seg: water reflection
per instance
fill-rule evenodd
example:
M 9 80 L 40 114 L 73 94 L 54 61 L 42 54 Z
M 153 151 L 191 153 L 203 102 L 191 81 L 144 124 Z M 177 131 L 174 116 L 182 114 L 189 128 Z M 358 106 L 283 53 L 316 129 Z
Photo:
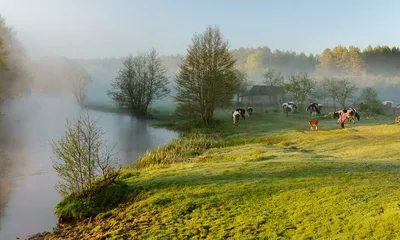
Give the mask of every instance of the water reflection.
M 5 118 L 0 123 L 0 239 L 14 239 L 18 237 L 23 238 L 28 234 L 49 230 L 56 224 L 56 218 L 53 214 L 55 204 L 61 199 L 54 189 L 54 185 L 58 180 L 57 174 L 53 171 L 50 157 L 52 153 L 48 140 L 57 139 L 64 135 L 66 119 L 72 120 L 78 117 L 82 112 L 75 104 L 72 98 L 59 94 L 51 96 L 34 93 L 29 98 L 12 102 L 4 107 Z M 172 138 L 177 137 L 176 133 L 163 129 L 156 129 L 149 127 L 147 122 L 138 120 L 128 116 L 98 112 L 92 112 L 93 116 L 100 118 L 99 124 L 106 133 L 109 144 L 117 143 L 117 157 L 121 160 L 121 164 L 128 164 L 136 160 L 138 156 L 150 148 L 154 148 L 160 144 L 164 144 Z

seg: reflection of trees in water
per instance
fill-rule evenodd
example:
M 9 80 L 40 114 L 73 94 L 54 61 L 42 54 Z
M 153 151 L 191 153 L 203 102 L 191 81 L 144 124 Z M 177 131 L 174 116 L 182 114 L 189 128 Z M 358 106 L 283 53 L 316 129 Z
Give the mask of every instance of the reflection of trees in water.
M 5 207 L 9 198 L 10 192 L 10 183 L 8 177 L 9 179 L 9 171 L 12 169 L 11 164 L 12 163 L 9 158 L 8 158 L 2 153 L 0 153 L 0 232 L 2 227 L 1 224 L 1 220 L 4 215 L 4 213 Z
M 136 118 L 130 117 L 128 124 L 121 124 L 120 131 L 120 140 L 118 144 L 118 149 L 122 150 L 122 155 L 123 159 L 121 159 L 123 164 L 128 164 L 134 162 L 142 153 L 146 152 L 147 149 L 151 147 L 151 139 L 148 132 L 148 126 L 146 121 L 138 120 Z
M 26 125 L 24 121 L 26 118 L 21 114 L 16 114 L 17 109 L 12 105 L 6 105 L 2 110 L 3 116 L 0 120 L 0 232 L 1 230 L 1 219 L 3 218 L 5 209 L 9 198 L 13 177 L 18 174 L 18 171 L 23 165 L 22 153 L 26 138 L 25 134 L 26 132 Z

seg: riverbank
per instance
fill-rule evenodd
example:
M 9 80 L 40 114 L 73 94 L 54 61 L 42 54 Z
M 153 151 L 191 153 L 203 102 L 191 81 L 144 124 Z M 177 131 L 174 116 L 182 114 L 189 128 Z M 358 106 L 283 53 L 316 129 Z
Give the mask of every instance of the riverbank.
M 286 117 L 281 113 L 268 114 L 257 112 L 255 116 L 240 122 L 239 126 L 232 125 L 229 110 L 220 110 L 215 114 L 220 123 L 213 129 L 193 129 L 190 134 L 148 153 L 133 167 L 124 169 L 123 176 L 119 184 L 127 189 L 125 198 L 119 205 L 94 217 L 60 227 L 50 234 L 45 234 L 45 239 L 73 238 L 84 239 L 100 239 L 185 238 L 196 237 L 214 239 L 239 238 L 316 238 L 327 237 L 350 238 L 390 238 L 400 234 L 397 222 L 400 218 L 400 177 L 400 164 L 398 157 L 400 129 L 392 124 L 394 118 L 381 116 L 371 120 L 363 119 L 356 124 L 348 125 L 342 131 L 333 119 L 320 118 L 319 131 L 309 131 L 307 120 L 310 116 L 298 114 Z M 160 127 L 163 122 L 159 120 Z

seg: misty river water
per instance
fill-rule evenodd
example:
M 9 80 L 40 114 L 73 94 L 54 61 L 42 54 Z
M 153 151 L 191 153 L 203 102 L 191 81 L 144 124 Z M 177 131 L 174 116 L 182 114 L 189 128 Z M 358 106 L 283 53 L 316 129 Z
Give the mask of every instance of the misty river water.
M 59 179 L 52 167 L 52 151 L 48 140 L 61 138 L 64 134 L 66 120 L 76 119 L 82 112 L 71 97 L 61 94 L 45 95 L 33 92 L 29 97 L 12 101 L 3 107 L 4 116 L 0 122 L 0 239 L 24 239 L 27 235 L 50 230 L 55 226 L 57 219 L 53 214 L 55 205 L 59 202 L 60 196 L 54 189 L 54 185 Z M 166 143 L 173 138 L 178 137 L 177 133 L 163 129 L 149 127 L 147 122 L 123 115 L 92 111 L 93 116 L 100 117 L 100 125 L 106 133 L 107 140 L 110 144 L 117 143 L 116 148 L 121 164 L 126 164 L 134 162 L 138 156 L 148 150 Z

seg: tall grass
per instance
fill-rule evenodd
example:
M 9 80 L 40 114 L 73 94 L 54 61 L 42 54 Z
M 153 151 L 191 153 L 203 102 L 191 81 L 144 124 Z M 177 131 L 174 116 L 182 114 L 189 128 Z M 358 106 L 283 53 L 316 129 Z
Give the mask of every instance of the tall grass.
M 202 134 L 194 134 L 190 135 L 176 139 L 174 139 L 167 144 L 163 146 L 159 147 L 154 150 L 146 152 L 137 162 L 135 166 L 139 168 L 150 167 L 148 166 L 163 164 L 169 164 L 173 163 L 190 161 L 191 158 L 197 156 L 201 154 L 206 150 L 212 148 L 216 148 L 223 147 L 226 145 L 224 141 L 210 135 Z

